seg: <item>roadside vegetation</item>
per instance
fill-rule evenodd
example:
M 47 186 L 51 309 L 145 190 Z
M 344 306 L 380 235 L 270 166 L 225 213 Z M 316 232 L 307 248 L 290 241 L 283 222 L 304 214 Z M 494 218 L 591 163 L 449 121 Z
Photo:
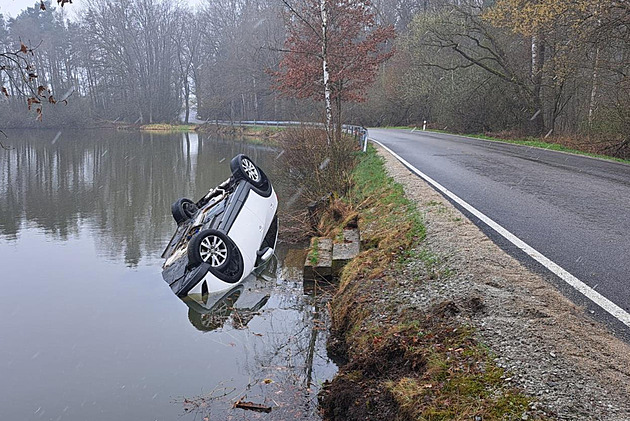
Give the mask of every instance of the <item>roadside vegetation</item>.
M 241 137 L 246 137 L 255 142 L 258 140 L 264 139 L 266 144 L 275 143 L 274 139 L 280 132 L 284 130 L 284 127 L 256 125 L 218 125 L 211 123 L 201 125 L 197 126 L 196 131 L 203 133 L 213 133 L 221 135 L 225 135 Z
M 358 143 L 353 137 L 340 134 L 338 140 L 329 143 L 326 131 L 314 127 L 302 126 L 304 127 L 288 128 L 281 132 L 275 140 L 282 151 L 281 159 L 285 168 L 290 168 L 284 182 L 301 187 L 300 202 L 304 204 L 321 199 L 326 196 L 341 197 L 347 194 L 352 184 L 352 171 L 356 163 L 358 148 Z
M 438 282 L 450 276 L 450 271 L 439 259 L 423 246 L 426 231 L 422 216 L 412 202 L 405 197 L 402 187 L 386 175 L 381 159 L 370 146 L 367 154 L 361 154 L 352 175 L 352 186 L 343 197 L 334 198 L 329 208 L 323 212 L 319 229 L 331 238 L 351 221 L 357 222 L 361 233 L 363 250 L 343 271 L 338 290 L 331 304 L 332 332 L 329 342 L 329 353 L 340 362 L 340 371 L 319 396 L 326 420 L 520 420 L 531 402 L 530 398 L 506 383 L 507 373 L 495 363 L 491 351 L 477 340 L 474 329 L 454 321 L 452 303 L 447 302 L 428 308 L 403 305 L 396 297 L 404 296 L 402 278 L 409 278 L 408 266 L 412 261 L 420 264 L 410 282 Z
M 548 139 L 532 137 L 519 137 L 517 134 L 509 132 L 480 134 L 472 133 L 460 133 L 436 129 L 427 129 L 427 131 L 441 133 L 459 135 L 465 137 L 476 138 L 485 140 L 509 143 L 534 147 L 544 149 L 581 155 L 630 164 L 630 159 L 620 158 L 604 154 L 605 149 L 602 145 L 590 143 L 578 137 L 562 136 L 553 136 Z M 418 126 L 389 126 L 386 128 L 399 129 L 413 129 Z
M 272 140 L 281 152 L 277 158 L 279 167 L 288 169 L 276 183 L 280 191 L 292 192 L 291 196 L 281 201 L 280 209 L 281 217 L 284 222 L 280 227 L 284 241 L 298 243 L 308 241 L 310 237 L 319 234 L 318 225 L 324 209 L 329 209 L 332 203 L 340 203 L 338 198 L 345 196 L 351 187 L 353 169 L 357 160 L 358 143 L 353 137 L 344 135 L 337 141 L 329 143 L 326 131 L 308 126 L 302 126 L 283 129 Z
M 482 134 L 474 134 L 465 136 L 488 140 L 517 144 L 539 148 L 587 156 L 630 164 L 630 159 L 620 158 L 608 155 L 602 154 L 602 148 L 595 144 L 589 143 L 583 139 L 571 137 L 552 137 L 548 141 L 534 137 L 522 138 L 516 138 L 504 137 L 499 135 L 495 136 Z

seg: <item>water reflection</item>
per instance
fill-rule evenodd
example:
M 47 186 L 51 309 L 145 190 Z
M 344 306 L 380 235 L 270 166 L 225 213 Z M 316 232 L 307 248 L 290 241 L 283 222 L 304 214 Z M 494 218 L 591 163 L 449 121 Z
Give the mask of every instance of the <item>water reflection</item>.
M 212 291 L 204 294 L 190 294 L 180 299 L 189 307 L 188 317 L 191 324 L 200 331 L 211 331 L 221 328 L 229 321 L 232 327 L 236 329 L 244 329 L 267 303 L 275 286 L 277 267 L 277 258 L 273 257 L 268 264 L 246 277 L 244 281 L 229 290 Z
M 229 166 L 224 161 L 243 151 L 266 169 L 273 159 L 268 148 L 203 136 L 195 133 L 173 134 L 147 134 L 132 132 L 93 131 L 31 132 L 9 132 L 9 141 L 3 142 L 13 149 L 0 151 L 0 238 L 16 240 L 25 227 L 36 227 L 55 239 L 64 240 L 76 235 L 83 225 L 98 234 L 97 249 L 114 260 L 122 256 L 127 266 L 135 266 L 146 256 L 154 256 L 164 244 L 165 233 L 172 231 L 173 223 L 169 215 L 170 204 L 180 196 L 195 197 L 229 176 Z
M 193 135 L 153 135 L 112 131 L 44 132 L 8 132 L 10 150 L 0 150 L 0 297 L 0 420 L 37 421 L 41 420 L 100 421 L 123 420 L 176 420 L 183 413 L 182 405 L 174 404 L 179 396 L 193 397 L 224 386 L 234 393 L 216 401 L 202 413 L 220 419 L 247 417 L 230 406 L 245 393 L 252 402 L 279 403 L 265 419 L 295 419 L 300 411 L 315 420 L 317 385 L 330 378 L 335 369 L 325 355 L 325 337 L 319 333 L 327 316 L 313 296 L 305 296 L 297 275 L 275 277 L 282 267 L 269 269 L 273 276 L 258 276 L 224 302 L 226 313 L 201 296 L 201 306 L 192 309 L 176 297 L 160 277 L 161 252 L 174 227 L 169 205 L 180 196 L 197 197 L 229 176 L 229 159 L 241 151 L 256 160 L 275 181 L 280 178 L 273 165 L 276 153 L 260 146 Z M 203 333 L 190 321 L 199 318 Z
M 182 397 L 178 401 L 184 414 L 190 414 L 196 419 L 259 419 L 260 414 L 233 408 L 234 402 L 243 399 L 272 409 L 266 416 L 266 420 L 319 419 L 316 395 L 323 381 L 330 378 L 336 369 L 325 354 L 326 328 L 328 313 L 324 310 L 330 293 L 320 289 L 311 296 L 304 295 L 300 280 L 276 279 L 297 268 L 286 269 L 271 264 L 262 274 L 253 274 L 240 285 L 226 291 L 188 297 L 182 300 L 189 306 L 189 321 L 196 328 L 211 335 L 224 333 L 228 341 L 226 345 L 229 353 L 244 353 L 238 367 L 249 375 L 247 382 L 237 386 L 229 379 L 222 379 L 213 384 L 206 394 Z M 291 261 L 291 255 L 304 254 L 300 251 L 281 249 L 279 260 L 286 262 Z

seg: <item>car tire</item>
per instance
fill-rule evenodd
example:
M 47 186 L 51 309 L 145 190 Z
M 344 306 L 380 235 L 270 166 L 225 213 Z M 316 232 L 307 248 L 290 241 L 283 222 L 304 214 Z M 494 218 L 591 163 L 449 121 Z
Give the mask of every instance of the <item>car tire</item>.
M 211 229 L 207 229 L 199 232 L 190 240 L 188 248 L 188 254 L 189 262 L 196 265 L 205 262 L 210 264 L 211 268 L 219 270 L 227 266 L 231 257 L 232 243 L 226 235 L 219 231 Z
M 243 154 L 239 154 L 231 160 L 230 167 L 234 178 L 238 180 L 245 180 L 257 188 L 262 188 L 267 184 L 267 180 L 266 176 L 253 162 L 250 158 Z
M 190 265 L 197 265 L 206 262 L 210 265 L 209 271 L 215 276 L 221 280 L 228 283 L 235 283 L 239 281 L 243 273 L 243 260 L 239 249 L 229 237 L 220 231 L 212 229 L 206 229 L 196 234 L 190 241 L 188 247 L 188 259 Z
M 177 224 L 184 222 L 190 219 L 194 216 L 198 209 L 194 202 L 189 199 L 185 198 L 181 198 L 174 202 L 171 206 L 172 215 L 175 220 Z

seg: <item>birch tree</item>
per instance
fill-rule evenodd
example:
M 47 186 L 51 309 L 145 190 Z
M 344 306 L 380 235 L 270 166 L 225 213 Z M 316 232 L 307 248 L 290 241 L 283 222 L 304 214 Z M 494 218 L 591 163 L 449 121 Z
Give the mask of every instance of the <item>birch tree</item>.
M 395 34 L 393 26 L 380 25 L 376 22 L 375 15 L 368 0 L 304 0 L 297 5 L 284 0 L 287 9 L 286 22 L 288 36 L 283 47 L 284 57 L 280 63 L 278 72 L 274 72 L 277 88 L 285 95 L 300 98 L 311 98 L 324 101 L 325 126 L 336 140 L 341 136 L 342 114 L 343 103 L 365 101 L 367 89 L 374 80 L 379 66 L 392 56 L 391 42 Z

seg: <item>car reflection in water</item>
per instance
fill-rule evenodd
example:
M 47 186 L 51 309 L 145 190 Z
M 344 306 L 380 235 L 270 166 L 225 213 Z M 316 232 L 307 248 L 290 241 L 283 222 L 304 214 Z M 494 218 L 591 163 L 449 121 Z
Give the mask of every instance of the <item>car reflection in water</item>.
M 201 294 L 193 293 L 181 298 L 189 308 L 188 315 L 189 320 L 194 327 L 200 331 L 207 332 L 221 328 L 229 321 L 234 329 L 243 329 L 260 311 L 267 303 L 270 297 L 269 291 L 273 287 L 276 277 L 277 261 L 274 256 L 267 264 L 252 273 L 240 283 L 228 291 L 222 290 Z

